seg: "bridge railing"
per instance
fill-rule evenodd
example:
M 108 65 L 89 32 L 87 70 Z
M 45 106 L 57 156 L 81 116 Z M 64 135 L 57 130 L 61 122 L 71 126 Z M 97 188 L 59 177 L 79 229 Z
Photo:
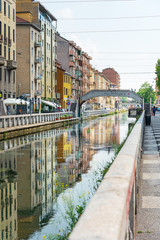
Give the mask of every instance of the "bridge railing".
M 144 114 L 143 112 L 140 118 L 134 127 L 123 147 L 114 161 L 114 162 L 105 176 L 97 191 L 91 200 L 84 213 L 79 220 L 73 231 L 70 236 L 69 240 L 92 240 L 96 239 L 117 240 L 128 240 L 134 239 L 135 222 L 135 218 L 137 203 L 137 184 L 139 177 L 139 168 L 141 156 L 141 151 L 142 141 L 144 129 Z
M 66 116 L 69 117 L 69 116 L 73 117 L 73 112 L 58 112 L 54 113 L 50 113 L 34 114 L 30 114 L 16 115 L 0 116 L 0 128 L 4 128 L 11 127 L 21 126 L 30 124 L 50 122 L 60 120 Z

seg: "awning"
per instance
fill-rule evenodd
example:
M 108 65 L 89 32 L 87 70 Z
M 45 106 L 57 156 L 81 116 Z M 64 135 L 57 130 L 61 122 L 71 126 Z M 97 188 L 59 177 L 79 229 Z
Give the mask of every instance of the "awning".
M 21 99 L 11 98 L 7 98 L 9 99 L 5 99 L 4 102 L 5 105 L 22 105 L 20 104 L 26 105 L 27 103 L 27 105 L 31 104 L 27 101 Z
M 41 99 L 41 101 L 42 103 L 51 107 L 57 108 L 56 104 L 51 102 L 47 101 Z

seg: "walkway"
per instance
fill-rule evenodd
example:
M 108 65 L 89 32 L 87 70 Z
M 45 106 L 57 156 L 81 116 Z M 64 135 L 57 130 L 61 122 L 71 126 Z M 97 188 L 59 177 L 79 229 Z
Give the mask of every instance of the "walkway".
M 137 223 L 136 236 L 136 240 L 160 240 L 160 158 L 158 149 L 160 146 L 160 114 L 157 112 L 155 117 L 152 117 L 151 122 L 151 126 L 146 126 L 145 129 L 144 135 L 143 150 L 141 162 L 140 182 L 139 191 L 139 203 L 137 215 Z

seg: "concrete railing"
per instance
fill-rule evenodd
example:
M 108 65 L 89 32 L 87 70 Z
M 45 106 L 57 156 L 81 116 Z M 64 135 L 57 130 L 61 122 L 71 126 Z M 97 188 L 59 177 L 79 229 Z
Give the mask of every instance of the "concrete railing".
M 139 178 L 139 167 L 141 156 L 141 149 L 143 136 L 144 126 L 144 113 L 143 113 L 128 138 L 123 147 L 114 161 L 114 162 L 105 176 L 97 191 L 91 200 L 84 213 L 79 220 L 70 236 L 69 240 L 97 240 L 95 239 L 104 240 L 133 240 L 135 236 L 135 217 L 137 206 L 137 182 Z
M 73 116 L 73 112 L 58 112 L 54 113 L 50 113 L 34 114 L 14 115 L 4 116 L 0 116 L 0 128 L 4 128 L 11 127 L 21 126 L 31 124 L 39 123 L 50 122 L 58 120 L 61 120 L 62 117 L 65 117 L 65 115 L 74 117 Z

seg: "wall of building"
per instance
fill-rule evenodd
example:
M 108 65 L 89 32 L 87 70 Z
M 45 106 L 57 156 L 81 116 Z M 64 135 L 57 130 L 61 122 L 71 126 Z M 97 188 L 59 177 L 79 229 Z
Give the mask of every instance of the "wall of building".
M 0 22 L 1 26 L 0 39 L 0 93 L 4 99 L 11 97 L 15 97 L 16 95 L 16 70 L 17 66 L 16 59 L 16 25 L 15 2 L 16 1 L 12 0 L 10 2 L 1 0 L 1 7 L 2 11 L 0 13 Z M 6 6 L 5 8 L 4 10 L 4 6 Z

